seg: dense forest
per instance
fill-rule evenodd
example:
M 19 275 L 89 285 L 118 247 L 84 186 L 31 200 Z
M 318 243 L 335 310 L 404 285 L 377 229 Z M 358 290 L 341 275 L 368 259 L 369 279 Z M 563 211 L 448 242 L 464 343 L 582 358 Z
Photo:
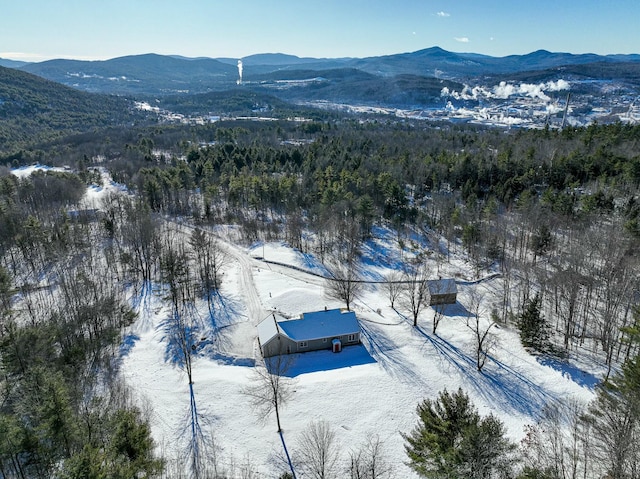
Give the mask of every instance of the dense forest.
M 123 330 L 136 319 L 124 288 L 164 283 L 177 322 L 193 296 L 210 297 L 219 285 L 216 243 L 197 229 L 188 245 L 177 245 L 166 220 L 178 218 L 195 226 L 238 225 L 244 242 L 280 239 L 328 264 L 338 256 L 348 266 L 379 224 L 394 229 L 400 249 L 421 237 L 431 244 L 447 243 L 423 252 L 445 263 L 450 250 L 465 254 L 477 277 L 488 272 L 501 273 L 504 286 L 502 306 L 491 312 L 493 321 L 520 330 L 523 343 L 534 352 L 560 358 L 575 351 L 587 351 L 607 366 L 605 380 L 589 410 L 569 418 L 576 427 L 557 449 L 550 446 L 562 420 L 550 414 L 538 428 L 532 428 L 516 459 L 515 446 L 501 440 L 505 432 L 495 417 L 480 418 L 462 391 L 422 403 L 418 411 L 425 430 L 405 431 L 410 464 L 422 477 L 504 477 L 539 478 L 594 477 L 597 471 L 616 479 L 639 477 L 640 391 L 639 357 L 640 127 L 618 123 L 560 130 L 502 130 L 444 123 L 432 124 L 375 117 L 341 117 L 319 114 L 313 120 L 225 121 L 203 125 L 159 125 L 91 131 L 55 139 L 45 135 L 29 148 L 18 142 L 0 158 L 0 418 L 0 477 L 180 477 L 156 451 L 149 429 L 149 412 L 139 408 L 118 376 L 118 362 Z M 115 181 L 126 186 L 133 195 L 109 198 L 99 212 L 78 207 L 87 186 L 101 181 L 95 167 L 105 167 Z M 66 172 L 39 172 L 21 180 L 8 170 L 35 162 L 70 167 Z M 494 438 L 493 457 L 467 457 L 458 450 L 462 440 L 466 455 L 488 437 Z M 193 477 L 226 477 L 194 462 L 189 467 Z M 377 475 L 354 467 L 345 477 L 392 477 L 385 467 Z M 454 402 L 462 405 L 466 417 L 446 417 Z M 481 475 L 468 475 L 474 460 L 485 464 Z M 188 372 L 190 356 L 186 347 L 182 363 Z
M 33 148 L 41 142 L 61 138 L 73 133 L 89 131 L 111 125 L 129 125 L 146 120 L 143 116 L 133 108 L 133 101 L 120 97 L 85 93 L 33 75 L 10 68 L 0 67 L 0 152 L 3 154 L 25 148 Z

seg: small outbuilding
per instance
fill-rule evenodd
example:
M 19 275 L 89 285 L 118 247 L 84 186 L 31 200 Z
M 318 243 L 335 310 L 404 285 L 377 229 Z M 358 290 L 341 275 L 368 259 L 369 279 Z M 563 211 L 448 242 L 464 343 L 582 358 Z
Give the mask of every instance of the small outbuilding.
M 269 357 L 281 354 L 298 353 L 325 349 L 340 352 L 343 347 L 360 343 L 360 328 L 358 319 L 353 311 L 345 311 L 338 309 L 303 313 L 300 318 L 294 319 L 276 318 L 275 314 L 260 322 L 257 327 L 260 346 L 263 357 Z
M 431 280 L 427 281 L 429 296 L 429 305 L 432 306 L 436 305 L 455 304 L 457 301 L 457 288 L 455 279 L 439 279 L 437 280 Z

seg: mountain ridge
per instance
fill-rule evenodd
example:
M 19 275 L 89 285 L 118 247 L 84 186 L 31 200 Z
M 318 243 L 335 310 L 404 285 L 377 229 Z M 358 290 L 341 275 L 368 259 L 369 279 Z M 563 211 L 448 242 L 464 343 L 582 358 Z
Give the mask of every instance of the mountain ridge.
M 474 53 L 456 53 L 434 46 L 411 52 L 360 58 L 324 58 L 300 57 L 283 53 L 264 53 L 246 56 L 240 59 L 227 57 L 213 58 L 191 58 L 174 55 L 169 56 L 152 53 L 119 57 L 107 60 L 92 61 L 72 60 L 55 60 L 11 66 L 78 89 L 121 94 L 147 94 L 201 93 L 230 87 L 241 78 L 237 60 L 242 60 L 243 70 L 243 79 L 276 71 L 305 69 L 321 71 L 342 68 L 353 68 L 376 75 L 391 77 L 404 74 L 427 76 L 463 81 L 482 75 L 492 75 L 544 70 L 564 66 L 598 63 L 640 63 L 640 54 L 619 55 L 577 54 L 539 50 L 523 55 L 513 55 L 498 57 Z
M 87 132 L 99 128 L 116 125 L 130 124 L 143 118 L 135 110 L 131 101 L 124 98 L 101 94 L 93 94 L 72 88 L 17 69 L 0 66 L 0 152 L 51 140 L 64 135 Z
M 571 106 L 566 110 L 575 124 L 585 123 L 603 116 L 603 121 L 612 121 L 623 112 L 625 121 L 638 121 L 634 105 L 640 97 L 640 55 L 607 56 L 561 53 L 538 50 L 525 55 L 494 57 L 479 54 L 449 52 L 437 46 L 416 51 L 377 57 L 328 59 L 304 58 L 280 53 L 255 55 L 243 58 L 241 69 L 237 59 L 188 58 L 155 54 L 133 55 L 98 61 L 58 60 L 26 64 L 19 68 L 8 68 L 0 78 L 0 112 L 16 111 L 30 122 L 31 109 L 56 130 L 81 131 L 81 125 L 71 124 L 56 116 L 58 111 L 65 112 L 68 118 L 77 118 L 77 113 L 58 100 L 67 94 L 52 92 L 54 103 L 46 98 L 52 84 L 35 82 L 34 78 L 45 79 L 72 88 L 68 96 L 89 125 L 105 126 L 109 108 L 104 109 L 106 95 L 94 109 L 103 113 L 100 119 L 84 107 L 84 103 L 71 93 L 98 93 L 146 102 L 166 111 L 173 111 L 186 115 L 249 114 L 266 111 L 289 114 L 296 108 L 317 105 L 372 107 L 418 111 L 439 110 L 436 118 L 453 116 L 468 118 L 476 108 L 482 118 L 506 118 L 517 123 L 530 122 L 536 125 L 553 120 L 568 102 L 567 90 L 571 91 Z M 23 98 L 34 98 L 34 106 L 2 95 L 19 84 L 9 73 L 37 75 L 28 78 L 33 91 L 22 91 Z M 120 103 L 116 109 L 122 112 L 130 107 Z M 7 138 L 15 136 L 6 128 Z

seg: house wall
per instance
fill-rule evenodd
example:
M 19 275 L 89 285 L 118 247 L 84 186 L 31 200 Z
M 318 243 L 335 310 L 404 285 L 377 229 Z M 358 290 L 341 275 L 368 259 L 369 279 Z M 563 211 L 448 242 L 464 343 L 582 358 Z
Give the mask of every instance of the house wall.
M 309 351 L 322 350 L 326 349 L 331 350 L 332 348 L 332 339 L 339 339 L 341 342 L 343 347 L 345 346 L 357 344 L 360 342 L 360 333 L 354 333 L 354 339 L 350 341 L 348 340 L 350 335 L 334 336 L 319 339 L 308 341 L 306 347 L 301 346 L 300 342 L 294 344 L 296 347 L 295 352 L 304 352 Z
M 265 345 L 261 345 L 262 353 L 265 358 L 287 353 L 287 346 L 291 347 L 293 343 L 286 338 L 281 336 L 278 336 L 269 342 Z
M 266 346 L 262 346 L 263 357 L 270 357 L 278 354 L 299 353 L 318 350 L 332 349 L 332 339 L 340 339 L 343 347 L 360 343 L 360 333 L 354 333 L 354 338 L 349 342 L 349 335 L 335 336 L 308 341 L 305 348 L 298 342 L 293 341 L 287 337 L 281 336 L 269 342 Z
M 451 304 L 455 304 L 457 300 L 457 293 L 450 293 L 448 294 L 435 294 L 430 296 L 429 301 L 429 305 Z

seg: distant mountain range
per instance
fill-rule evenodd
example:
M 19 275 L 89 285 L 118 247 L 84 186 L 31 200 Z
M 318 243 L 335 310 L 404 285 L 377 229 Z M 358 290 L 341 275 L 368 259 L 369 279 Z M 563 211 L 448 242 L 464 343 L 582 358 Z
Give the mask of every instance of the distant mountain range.
M 309 80 L 320 76 L 327 82 L 315 82 L 314 89 L 345 92 L 362 88 L 363 74 L 371 75 L 366 81 L 370 88 L 372 83 L 381 82 L 372 92 L 407 83 L 407 77 L 393 78 L 405 75 L 472 84 L 477 78 L 485 76 L 507 78 L 529 72 L 547 72 L 538 76 L 553 76 L 559 69 L 585 65 L 595 65 L 588 74 L 597 80 L 600 74 L 609 74 L 613 71 L 624 71 L 629 80 L 637 77 L 636 73 L 640 68 L 640 55 L 608 55 L 557 53 L 541 50 L 524 55 L 496 57 L 471 53 L 455 53 L 435 47 L 409 53 L 363 58 L 304 58 L 278 53 L 257 54 L 242 58 L 243 70 L 243 84 L 250 88 L 266 85 L 271 82 L 280 82 L 280 87 L 288 80 Z M 85 91 L 134 96 L 159 96 L 180 93 L 203 93 L 229 89 L 239 81 L 238 58 L 190 58 L 149 54 L 116 58 L 104 61 L 54 60 L 24 64 L 2 60 L 0 64 L 22 70 Z M 301 96 L 290 88 L 279 88 L 279 95 L 284 98 Z M 410 100 L 416 94 L 409 94 L 406 99 Z M 387 95 L 403 99 L 401 95 Z M 332 83 L 331 89 L 326 83 Z
M 28 62 L 11 60 L 7 59 L 0 58 L 0 66 L 11 68 L 19 68 L 28 64 Z
M 563 114 L 576 126 L 593 121 L 640 121 L 640 55 L 608 55 L 554 53 L 542 50 L 525 55 L 514 55 L 500 58 L 470 53 L 454 53 L 435 47 L 410 53 L 364 58 L 303 58 L 279 53 L 254 55 L 242 58 L 242 82 L 237 58 L 190 58 L 152 54 L 121 57 L 103 61 L 55 60 L 36 63 L 28 63 L 0 60 L 0 151 L 92 129 L 155 120 L 135 107 L 133 99 L 147 102 L 159 111 L 189 116 L 250 115 L 294 116 L 304 109 L 306 113 L 317 107 L 363 111 L 370 107 L 413 112 L 421 118 L 454 118 L 493 124 L 526 124 L 532 126 L 564 122 Z

